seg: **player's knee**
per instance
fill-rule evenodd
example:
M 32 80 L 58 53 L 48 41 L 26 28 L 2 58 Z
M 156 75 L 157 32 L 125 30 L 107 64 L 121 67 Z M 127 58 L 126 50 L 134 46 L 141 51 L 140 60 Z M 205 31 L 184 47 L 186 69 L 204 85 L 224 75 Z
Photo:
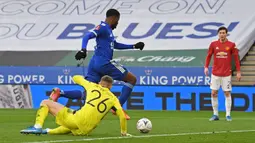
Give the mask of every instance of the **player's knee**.
M 137 81 L 137 79 L 134 75 L 130 82 L 131 84 L 135 85 Z
M 224 91 L 225 96 L 227 97 L 231 96 L 231 95 L 230 91 Z
M 137 79 L 133 74 L 129 72 L 125 78 L 124 81 L 129 83 L 133 85 L 135 85 L 137 81 Z
M 214 90 L 212 90 L 211 96 L 214 97 L 218 97 L 218 91 Z

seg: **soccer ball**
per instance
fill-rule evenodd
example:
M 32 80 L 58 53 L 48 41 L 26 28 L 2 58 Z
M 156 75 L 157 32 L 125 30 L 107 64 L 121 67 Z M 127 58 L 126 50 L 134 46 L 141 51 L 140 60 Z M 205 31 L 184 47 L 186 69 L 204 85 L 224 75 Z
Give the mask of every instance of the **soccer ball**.
M 137 125 L 136 124 L 137 130 L 138 130 L 142 133 L 149 133 L 150 132 L 152 128 L 152 124 L 150 120 L 146 118 L 141 118 L 143 119 L 138 120 Z

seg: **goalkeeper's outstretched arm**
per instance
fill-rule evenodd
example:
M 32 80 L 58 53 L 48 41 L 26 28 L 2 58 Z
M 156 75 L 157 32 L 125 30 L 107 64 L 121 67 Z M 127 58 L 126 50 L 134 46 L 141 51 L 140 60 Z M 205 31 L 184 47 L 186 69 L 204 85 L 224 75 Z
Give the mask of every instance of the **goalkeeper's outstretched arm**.
M 118 100 L 117 100 L 113 108 L 116 108 L 113 110 L 116 110 L 116 113 L 119 118 L 120 121 L 121 135 L 126 136 L 127 134 L 127 120 L 126 120 L 124 111 L 123 111 L 121 106 Z

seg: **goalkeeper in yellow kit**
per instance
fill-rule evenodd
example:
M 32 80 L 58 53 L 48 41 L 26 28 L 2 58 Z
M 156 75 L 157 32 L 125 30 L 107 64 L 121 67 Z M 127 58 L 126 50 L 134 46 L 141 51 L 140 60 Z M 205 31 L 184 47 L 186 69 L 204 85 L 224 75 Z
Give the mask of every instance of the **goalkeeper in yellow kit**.
M 112 87 L 113 81 L 111 77 L 107 76 L 103 76 L 98 84 L 93 83 L 86 80 L 81 76 L 77 75 L 73 77 L 74 82 L 82 86 L 86 89 L 87 93 L 86 103 L 79 111 L 75 111 L 60 104 L 56 102 L 49 100 L 43 100 L 40 107 L 37 112 L 36 118 L 35 125 L 28 128 L 20 131 L 21 133 L 26 134 L 67 134 L 71 133 L 74 135 L 88 135 L 100 122 L 108 112 L 110 109 L 114 109 L 119 117 L 120 121 L 121 133 L 122 136 L 127 136 L 127 122 L 123 111 L 118 99 L 116 97 L 109 89 Z M 56 123 L 61 126 L 53 129 L 42 130 L 43 124 L 49 112 L 56 117 Z

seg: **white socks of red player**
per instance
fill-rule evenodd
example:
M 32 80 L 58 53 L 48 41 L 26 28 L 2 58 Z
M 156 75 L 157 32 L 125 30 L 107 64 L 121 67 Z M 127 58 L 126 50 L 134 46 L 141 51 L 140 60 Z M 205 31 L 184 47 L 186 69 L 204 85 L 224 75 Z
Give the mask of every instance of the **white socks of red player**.
M 226 113 L 226 117 L 229 116 L 230 116 L 231 108 L 232 104 L 232 100 L 231 95 L 229 96 L 225 96 L 225 103 Z
M 231 96 L 225 96 L 225 103 L 226 113 L 226 117 L 228 116 L 232 116 L 230 114 L 231 112 L 232 100 Z M 218 97 L 211 97 L 211 102 L 213 110 L 213 115 L 219 116 L 218 111 Z
M 211 100 L 211 102 L 213 110 L 213 115 L 219 116 L 218 115 L 218 97 L 213 97 L 212 95 Z

